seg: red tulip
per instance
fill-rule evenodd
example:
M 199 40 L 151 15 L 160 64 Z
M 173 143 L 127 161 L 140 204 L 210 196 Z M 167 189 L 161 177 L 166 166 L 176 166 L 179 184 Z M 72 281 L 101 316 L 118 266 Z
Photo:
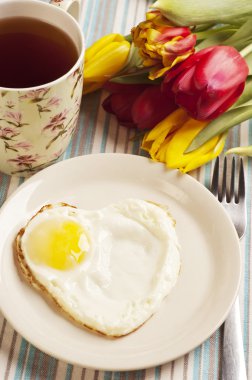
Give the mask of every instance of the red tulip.
M 169 114 L 177 108 L 174 101 L 174 96 L 169 89 L 162 89 L 160 85 L 132 85 L 107 83 L 104 87 L 112 93 L 103 101 L 103 107 L 106 111 L 115 115 L 119 123 L 128 127 L 135 127 L 139 129 L 151 129 Z
M 166 76 L 164 82 L 164 87 L 170 88 L 175 95 L 176 104 L 183 108 L 194 118 L 200 120 L 207 120 L 216 118 L 227 110 L 239 97 L 242 93 L 244 88 L 249 69 L 245 60 L 236 49 L 230 46 L 213 46 L 202 50 L 192 55 L 186 60 L 169 71 Z

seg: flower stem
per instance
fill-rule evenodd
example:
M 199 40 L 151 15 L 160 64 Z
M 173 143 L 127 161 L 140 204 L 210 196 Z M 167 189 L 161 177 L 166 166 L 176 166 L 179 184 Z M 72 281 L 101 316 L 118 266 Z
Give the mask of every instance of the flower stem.
M 241 56 L 244 58 L 252 52 L 252 43 L 250 44 L 240 51 Z

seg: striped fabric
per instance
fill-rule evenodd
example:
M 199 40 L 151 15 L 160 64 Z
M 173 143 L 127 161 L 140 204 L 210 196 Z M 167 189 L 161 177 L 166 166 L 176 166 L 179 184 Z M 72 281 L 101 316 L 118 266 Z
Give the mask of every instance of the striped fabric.
M 207 379 L 215 380 L 220 379 L 221 367 L 223 332 L 223 326 L 219 329 L 202 345 L 186 355 L 170 363 L 154 368 L 130 372 L 110 372 L 96 371 L 75 366 L 55 359 L 40 351 L 30 344 L 15 331 L 0 313 L 0 379 L 11 380 L 27 379 L 88 380 L 155 380 L 188 380 Z M 133 132 L 118 125 L 114 118 L 104 112 L 101 105 L 106 93 L 98 92 L 85 97 L 82 105 L 78 128 L 63 158 L 64 159 L 80 155 L 102 152 L 115 152 L 137 154 L 143 154 L 140 150 L 138 141 L 132 141 Z M 101 36 L 110 32 L 114 31 L 124 34 L 128 34 L 132 26 L 142 20 L 150 1 L 146 0 L 83 0 L 82 23 L 87 45 L 89 45 Z M 248 226 L 246 235 L 241 244 L 243 256 L 243 274 L 240 292 L 241 314 L 245 356 L 247 365 L 248 379 L 252 379 L 252 358 L 250 346 L 252 316 L 250 304 L 251 282 L 251 267 L 250 252 L 252 248 L 251 238 L 252 163 L 250 159 L 245 159 L 245 168 L 247 184 L 247 194 Z M 226 148 L 239 145 L 252 145 L 252 122 L 245 122 L 241 126 L 234 128 L 230 134 Z M 0 174 L 0 205 L 22 183 L 24 179 L 14 178 Z M 208 185 L 212 170 L 212 163 L 211 163 L 190 174 L 203 184 Z

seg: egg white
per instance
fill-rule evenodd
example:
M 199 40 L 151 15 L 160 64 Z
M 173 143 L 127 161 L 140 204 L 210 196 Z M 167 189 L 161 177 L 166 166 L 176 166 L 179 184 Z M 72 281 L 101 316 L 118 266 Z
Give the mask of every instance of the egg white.
M 27 263 L 33 275 L 36 279 L 57 302 L 67 314 L 83 325 L 109 336 L 120 336 L 130 333 L 139 327 L 157 311 L 161 303 L 176 283 L 180 268 L 180 259 L 179 246 L 173 220 L 164 209 L 152 203 L 138 199 L 127 199 L 115 204 L 110 205 L 100 210 L 86 210 L 76 209 L 68 206 L 56 205 L 41 212 L 31 219 L 25 229 L 21 243 L 21 248 Z M 27 243 L 35 226 L 51 218 L 58 218 L 75 221 L 82 226 L 87 233 L 88 239 L 83 239 L 79 243 L 86 251 L 85 259 L 78 265 L 68 270 L 57 270 L 45 265 L 36 264 L 31 260 L 27 250 Z

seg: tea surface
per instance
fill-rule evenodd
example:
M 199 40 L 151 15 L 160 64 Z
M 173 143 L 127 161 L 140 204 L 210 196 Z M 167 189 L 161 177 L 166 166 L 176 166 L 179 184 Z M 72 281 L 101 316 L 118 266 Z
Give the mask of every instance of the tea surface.
M 78 54 L 76 46 L 69 36 L 62 30 L 54 26 L 37 19 L 22 17 L 15 17 L 11 18 L 0 19 L 0 50 L 1 54 L 0 65 L 0 87 L 17 88 L 26 88 L 46 84 L 58 78 L 67 73 L 76 62 L 78 58 Z

